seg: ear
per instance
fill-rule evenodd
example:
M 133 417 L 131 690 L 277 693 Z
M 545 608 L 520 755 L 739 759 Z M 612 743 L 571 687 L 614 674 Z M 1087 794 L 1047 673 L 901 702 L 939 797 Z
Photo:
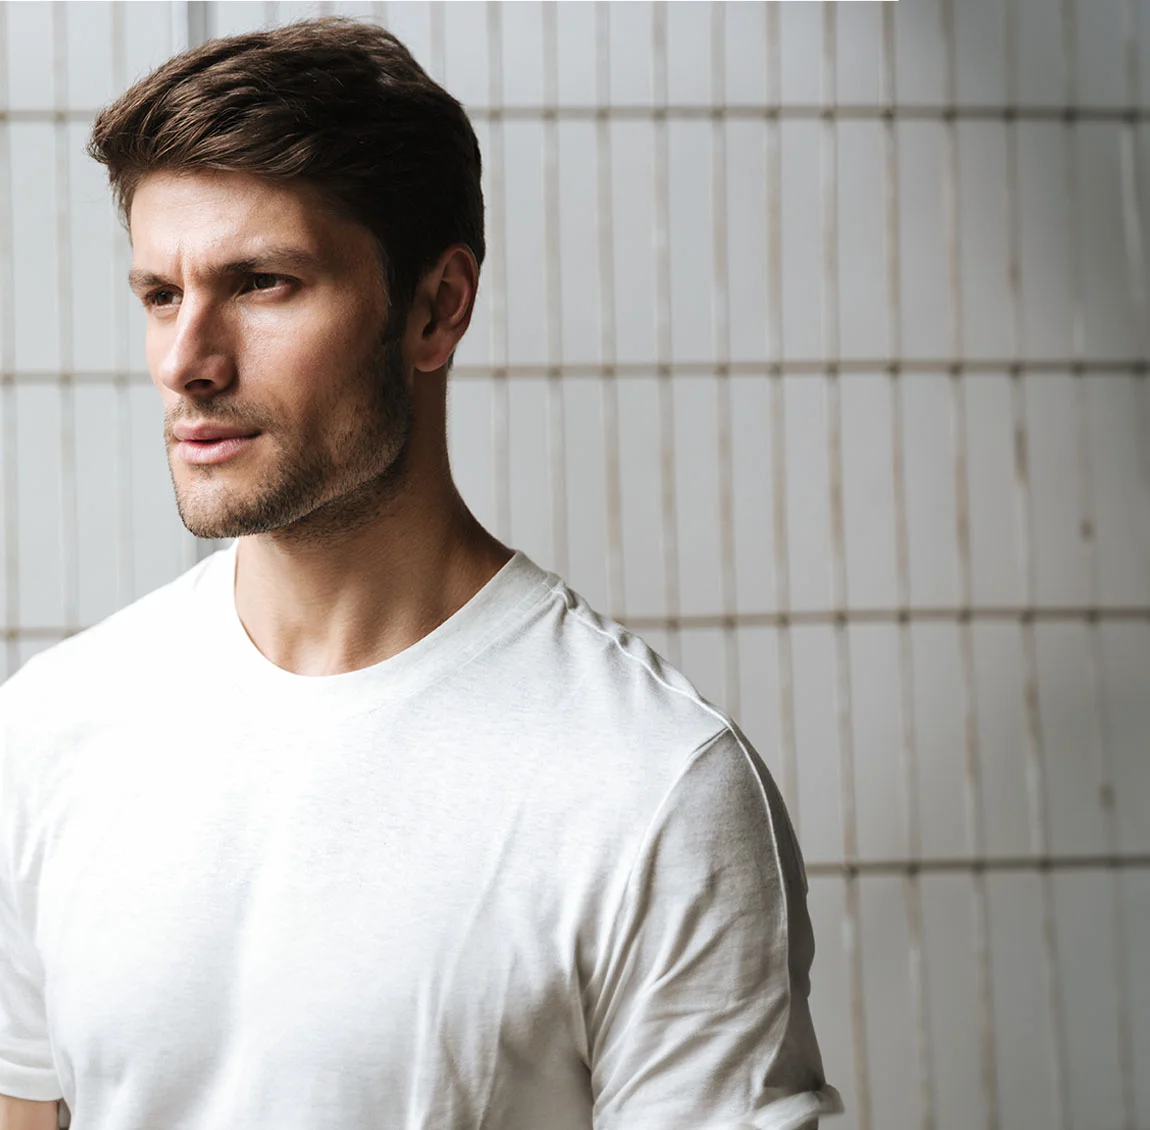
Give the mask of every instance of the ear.
M 405 336 L 412 364 L 416 370 L 428 372 L 439 370 L 445 366 L 469 325 L 476 297 L 479 270 L 474 254 L 466 244 L 458 243 L 445 250 L 434 268 L 425 274 L 416 289 L 408 319 Z

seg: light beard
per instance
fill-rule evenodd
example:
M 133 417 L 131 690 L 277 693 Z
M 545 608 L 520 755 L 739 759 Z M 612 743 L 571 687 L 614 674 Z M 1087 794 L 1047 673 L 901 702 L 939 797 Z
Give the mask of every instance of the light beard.
M 198 538 L 222 539 L 268 533 L 280 545 L 309 545 L 346 535 L 378 519 L 407 487 L 407 457 L 413 418 L 412 400 L 404 370 L 401 342 L 383 337 L 377 343 L 360 378 L 375 393 L 365 412 L 356 416 L 345 430 L 318 443 L 315 436 L 303 435 L 296 452 L 283 452 L 262 483 L 248 481 L 244 493 L 229 494 L 222 490 L 209 500 L 210 482 L 199 482 L 182 496 L 172 474 L 179 516 L 185 527 Z M 342 453 L 338 464 L 330 458 L 329 452 Z

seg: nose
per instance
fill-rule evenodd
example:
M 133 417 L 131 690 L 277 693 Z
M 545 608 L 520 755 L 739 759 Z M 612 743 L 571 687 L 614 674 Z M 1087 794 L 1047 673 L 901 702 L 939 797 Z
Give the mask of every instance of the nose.
M 176 314 L 174 325 L 158 344 L 159 350 L 155 373 L 157 383 L 181 395 L 214 396 L 235 380 L 236 370 L 234 353 L 225 322 L 218 308 L 208 300 L 201 300 L 185 295 Z

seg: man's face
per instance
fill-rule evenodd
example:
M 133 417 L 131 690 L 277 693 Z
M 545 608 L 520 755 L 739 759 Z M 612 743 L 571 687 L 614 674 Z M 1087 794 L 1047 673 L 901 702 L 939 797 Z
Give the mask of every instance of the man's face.
M 146 304 L 146 362 L 164 400 L 166 445 L 179 516 L 189 531 L 203 538 L 228 538 L 291 528 L 293 537 L 313 540 L 370 522 L 404 484 L 406 446 L 411 426 L 411 397 L 402 354 L 401 327 L 386 327 L 387 303 L 374 241 L 366 228 L 330 213 L 309 188 L 276 186 L 242 173 L 154 173 L 141 180 L 131 205 L 132 287 Z M 256 435 L 231 445 L 178 441 L 176 428 L 216 424 Z

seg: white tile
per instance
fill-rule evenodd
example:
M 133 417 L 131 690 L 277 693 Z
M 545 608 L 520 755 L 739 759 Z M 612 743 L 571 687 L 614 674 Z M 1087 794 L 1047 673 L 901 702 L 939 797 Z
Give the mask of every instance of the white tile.
M 814 360 L 825 357 L 824 300 L 823 202 L 821 195 L 821 129 L 818 123 L 783 118 L 780 125 L 782 300 L 783 330 L 782 355 L 788 359 Z
M 653 65 L 654 5 L 647 0 L 634 0 L 628 4 L 608 4 L 609 104 L 613 106 L 653 106 Z
M 849 629 L 853 752 L 855 768 L 855 795 L 859 853 L 864 859 L 907 859 L 910 848 L 908 834 L 908 804 L 917 804 L 916 798 L 908 796 L 908 783 L 903 763 L 903 737 L 900 719 L 902 685 L 899 648 L 899 628 L 892 624 L 855 624 Z M 919 757 L 919 751 L 911 750 L 911 757 Z
M 512 544 L 521 549 L 544 568 L 552 568 L 555 542 L 553 524 L 556 515 L 553 503 L 553 470 L 559 465 L 558 452 L 554 451 L 551 436 L 555 407 L 545 378 L 524 377 L 508 380 L 508 457 L 511 530 Z
M 596 122 L 562 121 L 558 125 L 558 183 L 559 263 L 548 263 L 548 269 L 559 271 L 562 358 L 567 362 L 599 363 L 603 360 L 604 268 L 600 247 L 601 231 L 611 217 L 603 215 L 600 198 L 600 160 L 607 155 L 599 153 Z
M 983 1047 L 980 1033 L 982 1022 L 981 975 L 976 954 L 974 886 L 968 875 L 928 874 L 921 878 L 922 919 L 926 974 L 924 980 L 929 1002 L 929 1029 L 937 1125 L 940 1130 L 964 1130 L 985 1125 L 988 1103 L 982 1076 Z
M 708 628 L 686 628 L 682 631 L 680 641 L 680 665 L 682 671 L 705 700 L 724 710 L 730 710 L 731 704 L 729 673 L 727 669 L 726 648 L 722 629 Z
M 124 502 L 122 497 L 123 467 L 122 462 L 127 446 L 121 433 L 119 392 L 110 384 L 79 386 L 75 387 L 76 491 L 78 526 L 78 544 L 69 551 L 76 556 L 80 623 L 93 625 L 123 605 L 122 579 L 126 562 L 122 535 Z
M 573 0 L 559 0 L 554 5 L 558 54 L 556 82 L 559 105 L 565 106 L 593 106 L 597 100 L 597 26 L 599 14 L 595 6 Z
M 943 134 L 934 123 L 923 121 L 901 121 L 896 128 L 898 140 L 898 186 L 900 301 L 902 355 L 913 358 L 948 358 L 951 352 L 950 337 L 951 298 L 943 207 L 943 179 L 946 174 Z
M 567 490 L 565 505 L 567 514 L 569 583 L 603 614 L 611 615 L 613 602 L 609 589 L 608 474 L 608 438 L 605 420 L 607 391 L 606 379 L 588 379 L 566 381 L 563 393 Z
M 990 873 L 987 878 L 993 980 L 997 1077 L 999 1081 L 1000 1125 L 1035 1130 L 1055 1124 L 1055 1099 L 1052 1093 L 1053 1032 L 1051 1006 L 1044 986 L 1043 953 L 1043 914 L 1040 876 L 1022 873 Z
M 499 5 L 503 86 L 503 99 L 506 106 L 540 106 L 544 98 L 545 41 L 543 31 L 543 13 L 545 5 L 537 0 Z
M 901 879 L 885 877 L 869 877 L 860 881 L 861 927 L 867 1054 L 870 1070 L 872 1124 L 896 1130 L 911 1130 L 922 1125 L 923 1115 L 917 1052 L 916 1018 L 910 976 L 909 945 L 905 897 Z
M 1036 590 L 1031 596 L 1038 604 L 1083 605 L 1089 600 L 1088 560 L 1082 536 L 1082 483 L 1078 465 L 1079 415 L 1075 378 L 1062 373 L 1035 373 L 1024 376 L 1030 504 L 1033 524 L 1033 554 Z
M 789 375 L 783 377 L 784 403 L 785 467 L 791 608 L 802 610 L 825 610 L 832 601 L 832 547 L 828 468 L 827 379 L 816 375 Z
M 733 5 L 689 3 L 664 5 L 667 41 L 667 94 L 669 104 L 699 106 L 710 105 L 714 96 L 715 77 L 712 72 L 713 34 L 716 28 L 715 13 L 724 18 Z M 722 20 L 717 25 L 722 34 Z
M 53 6 L 48 4 L 25 2 L 5 5 L 6 45 L 4 96 L 8 108 L 22 110 L 43 110 L 52 108 L 55 103 L 53 56 L 54 43 Z
M 61 411 L 59 388 L 46 384 L 17 384 L 9 409 L 14 412 L 17 432 L 15 494 L 19 597 L 17 608 L 20 625 L 47 628 L 64 624 L 64 533 L 61 523 L 62 488 Z
M 837 126 L 837 231 L 839 344 L 842 356 L 850 358 L 885 358 L 891 356 L 890 289 L 887 254 L 891 234 L 887 229 L 885 193 L 892 187 L 886 184 L 884 127 L 876 122 L 841 121 Z M 844 11 L 859 8 L 864 5 L 842 5 Z
M 833 632 L 827 625 L 797 625 L 792 633 L 795 711 L 795 741 L 798 778 L 796 802 L 792 810 L 805 858 L 809 861 L 837 861 L 843 858 L 841 751 L 835 710 L 836 662 Z
M 911 625 L 914 719 L 917 752 L 919 817 L 924 858 L 958 858 L 971 852 L 968 809 L 973 800 L 967 774 L 963 722 L 963 679 L 957 624 L 922 622 Z
M 661 417 L 658 385 L 655 377 L 620 378 L 618 385 L 621 490 L 625 607 L 628 615 L 659 616 L 666 614 L 664 527 L 661 472 Z
M 717 342 L 715 329 L 720 280 L 716 279 L 715 246 L 720 237 L 713 197 L 716 160 L 712 122 L 703 121 L 669 121 L 667 135 L 668 174 L 668 258 L 670 275 L 667 281 L 669 304 L 671 356 L 677 361 L 689 363 L 716 360 L 724 351 L 724 345 Z M 722 289 L 728 292 L 734 287 L 726 280 L 722 280 Z
M 776 556 L 780 550 L 775 534 L 775 510 L 776 484 L 773 473 L 773 406 L 775 402 L 775 382 L 762 374 L 730 377 L 731 403 L 732 480 L 736 590 L 736 607 L 742 612 L 766 612 L 778 609 Z
M 767 126 L 762 122 L 730 119 L 725 124 L 727 217 L 726 246 L 728 269 L 729 330 L 731 359 L 738 362 L 758 362 L 777 356 L 777 314 L 771 307 L 769 280 L 772 268 L 768 246 L 768 216 L 781 204 L 774 186 L 768 182 L 767 165 L 768 130 L 777 131 L 776 126 Z
M 841 379 L 844 515 L 849 605 L 854 608 L 894 608 L 898 603 L 893 432 L 893 391 L 889 376 L 876 374 L 852 374 Z
M 1014 434 L 1011 415 L 1011 391 L 1009 378 L 1002 374 L 969 373 L 963 379 L 966 420 L 966 460 L 969 508 L 972 600 L 977 607 L 1015 607 L 1022 599 L 1019 516 L 1015 485 Z
M 1107 845 L 1104 786 L 1106 782 L 1103 770 L 1098 723 L 1099 705 L 1094 698 L 1094 675 L 1090 655 L 1089 627 L 1081 622 L 1035 624 L 1035 647 L 1037 659 L 1038 695 L 1049 820 L 1051 851 L 1060 855 L 1105 853 Z
M 610 135 L 612 186 L 612 218 L 616 340 L 618 361 L 634 363 L 650 362 L 655 356 L 655 309 L 656 295 L 655 220 L 653 209 L 655 174 L 654 134 L 650 124 L 640 121 L 615 120 L 611 122 Z M 631 6 L 613 6 L 612 12 Z
M 986 855 L 996 858 L 1028 856 L 1035 848 L 1028 794 L 1028 736 L 1025 700 L 1025 665 L 1022 634 L 1018 623 L 988 621 L 972 624 L 976 726 Z
M 8 125 L 12 168 L 19 171 L 12 178 L 11 191 L 12 213 L 12 268 L 16 283 L 13 297 L 15 364 L 18 369 L 56 370 L 60 363 L 59 341 L 60 335 L 58 244 L 56 217 L 56 180 L 55 127 L 49 124 L 12 122 Z
M 953 393 L 950 376 L 931 374 L 907 375 L 901 381 L 903 416 L 903 436 L 911 606 L 956 608 L 960 601 L 956 515 L 956 495 L 953 427 Z
M 1016 125 L 1018 155 L 1018 199 L 1016 203 L 1019 227 L 1022 351 L 1024 357 L 1049 359 L 1068 356 L 1071 346 L 1070 230 L 1075 219 L 1069 211 L 1065 189 L 1068 156 L 1064 128 L 1060 123 L 1024 121 Z
M 1139 465 L 1140 400 L 1146 395 L 1146 378 L 1115 374 L 1091 376 L 1086 382 L 1086 410 L 1088 416 L 1092 505 L 1098 576 L 1097 598 L 1103 605 L 1150 605 L 1150 506 L 1147 502 L 1147 480 Z
M 449 455 L 455 482 L 463 498 L 480 523 L 491 528 L 495 515 L 493 467 L 494 457 L 492 420 L 493 406 L 493 379 L 477 376 L 465 378 L 449 378 L 447 386 L 447 426 Z
M 507 121 L 503 126 L 505 176 L 503 180 L 505 195 L 507 274 L 506 308 L 509 357 L 519 364 L 543 365 L 550 360 L 554 345 L 548 343 L 548 319 L 559 312 L 552 306 L 550 277 L 555 268 L 547 253 L 546 225 L 548 221 L 544 191 L 544 146 L 549 144 L 543 124 L 537 121 Z
M 985 359 L 1009 357 L 1013 347 L 1008 273 L 1010 237 L 1009 225 L 1006 127 L 997 122 L 961 122 L 957 124 L 958 170 L 958 262 L 961 303 L 961 348 L 965 359 Z
M 723 545 L 720 509 L 720 456 L 718 433 L 721 415 L 730 429 L 730 411 L 720 403 L 718 379 L 710 375 L 680 375 L 673 380 L 676 519 L 678 535 L 678 567 L 681 612 L 686 615 L 714 615 L 724 612 L 722 570 Z
M 1150 625 L 1143 621 L 1101 622 L 1099 627 L 1103 676 L 1103 707 L 1114 788 L 1114 803 L 1119 850 L 1128 853 L 1150 853 L 1150 806 L 1145 802 L 1150 790 L 1150 759 L 1147 755 L 1147 736 L 1150 732 L 1150 696 L 1146 695 L 1147 673 L 1150 669 Z
M 953 6 L 956 61 L 956 90 L 958 102 L 963 105 L 996 106 L 1006 102 L 1006 76 L 1007 66 L 1005 56 L 1006 0 L 969 0 Z
M 1058 952 L 1058 978 L 1066 1020 L 1066 1043 L 1070 1125 L 1121 1126 L 1124 1120 L 1122 1111 L 1114 928 L 1115 875 L 1108 871 L 1071 871 L 1053 876 Z

